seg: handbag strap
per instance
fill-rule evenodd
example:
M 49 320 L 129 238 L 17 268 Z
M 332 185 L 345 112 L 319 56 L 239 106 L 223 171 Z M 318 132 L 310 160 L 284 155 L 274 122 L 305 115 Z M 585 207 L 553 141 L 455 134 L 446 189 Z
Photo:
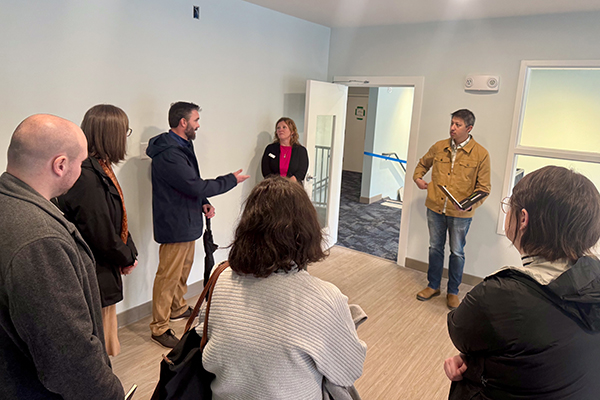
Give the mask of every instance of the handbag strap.
M 219 265 L 211 277 L 212 280 L 214 275 L 214 279 L 208 294 L 207 304 L 205 312 L 203 330 L 203 334 L 201 339 L 200 348 L 202 352 L 207 342 L 208 334 L 208 320 L 211 303 L 212 295 L 213 295 L 217 280 L 222 271 L 229 267 L 229 263 L 230 262 L 226 261 Z
M 208 316 L 209 312 L 213 289 L 219 276 L 225 269 L 229 267 L 229 261 L 224 261 L 214 270 L 196 303 L 196 304 L 186 324 L 184 332 L 187 332 L 191 327 L 194 321 L 197 316 L 205 298 L 207 298 L 207 304 L 204 321 L 204 328 L 202 340 L 202 344 L 206 342 L 205 337 L 206 337 Z

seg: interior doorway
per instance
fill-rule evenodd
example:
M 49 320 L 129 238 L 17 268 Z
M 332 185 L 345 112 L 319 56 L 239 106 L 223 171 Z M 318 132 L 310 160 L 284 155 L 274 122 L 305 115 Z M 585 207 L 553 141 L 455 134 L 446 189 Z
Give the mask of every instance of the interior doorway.
M 361 196 L 363 203 L 358 202 L 354 204 L 366 204 L 364 197 L 371 201 L 377 198 L 375 191 L 365 191 L 365 180 L 362 175 L 365 174 L 365 164 L 369 164 L 372 172 L 380 172 L 385 170 L 395 178 L 390 181 L 397 181 L 391 186 L 396 185 L 392 192 L 381 189 L 381 199 L 388 197 L 391 203 L 402 202 L 394 207 L 379 205 L 389 209 L 394 214 L 399 214 L 399 221 L 392 221 L 396 228 L 397 255 L 395 261 L 400 265 L 404 265 L 406 254 L 407 236 L 410 220 L 409 216 L 412 205 L 412 195 L 414 189 L 410 175 L 406 179 L 406 173 L 397 162 L 389 160 L 401 158 L 397 151 L 386 151 L 377 146 L 378 140 L 370 142 L 366 132 L 362 142 L 362 156 L 363 168 L 360 172 L 351 170 L 346 161 L 349 156 L 345 153 L 352 148 L 356 149 L 356 143 L 344 146 L 344 170 L 350 171 L 350 174 L 339 171 L 341 175 L 350 175 L 350 180 L 353 172 L 361 174 L 359 178 L 361 185 Z M 380 77 L 358 76 L 335 76 L 333 80 L 336 83 L 346 85 L 353 94 L 362 92 L 364 98 L 366 91 L 378 90 L 387 93 L 394 92 L 396 88 L 411 88 L 412 105 L 409 112 L 410 116 L 404 115 L 404 121 L 408 120 L 406 146 L 402 154 L 406 154 L 403 165 L 407 171 L 412 171 L 417 161 L 417 145 L 423 95 L 424 77 Z M 362 112 L 366 125 L 369 114 L 368 103 L 370 93 L 366 95 L 367 101 L 367 108 L 359 109 L 353 101 L 348 104 L 347 115 L 358 117 Z M 372 232 L 364 231 L 363 240 L 367 246 L 372 245 L 376 242 L 372 238 Z M 372 153 L 386 158 L 377 157 L 376 162 L 368 161 L 364 152 L 370 149 L 377 152 Z M 341 196 L 344 197 L 344 189 L 340 189 Z M 398 178 L 401 178 L 402 185 L 398 185 Z M 397 153 L 394 155 L 390 154 L 383 156 L 383 153 Z M 371 188 L 375 187 L 371 179 Z M 347 126 L 344 133 L 348 134 Z M 409 184 L 403 184 L 408 180 Z
M 398 260 L 398 248 L 404 186 L 406 181 L 406 163 L 414 98 L 414 87 L 350 87 L 348 93 L 339 221 L 338 245 L 394 261 Z

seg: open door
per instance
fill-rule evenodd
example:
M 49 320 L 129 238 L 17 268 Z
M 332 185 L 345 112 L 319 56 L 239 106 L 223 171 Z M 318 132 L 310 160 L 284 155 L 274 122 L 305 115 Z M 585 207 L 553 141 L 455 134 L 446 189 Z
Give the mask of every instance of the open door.
M 344 85 L 307 80 L 305 118 L 306 146 L 309 157 L 309 168 L 306 180 L 305 188 L 317 210 L 319 221 L 324 233 L 325 247 L 329 248 L 337 242 L 342 170 L 343 151 L 348 87 Z

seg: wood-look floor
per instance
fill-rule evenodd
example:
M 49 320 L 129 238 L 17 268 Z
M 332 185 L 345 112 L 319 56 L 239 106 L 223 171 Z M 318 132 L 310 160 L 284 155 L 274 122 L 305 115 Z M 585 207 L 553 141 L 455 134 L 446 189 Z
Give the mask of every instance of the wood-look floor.
M 348 297 L 350 302 L 360 304 L 370 318 L 358 328 L 359 337 L 369 345 L 363 375 L 355 384 L 364 400 L 394 399 L 411 400 L 439 400 L 447 398 L 450 384 L 443 371 L 443 360 L 457 353 L 447 335 L 446 318 L 448 311 L 445 302 L 445 293 L 427 302 L 420 302 L 415 299 L 415 294 L 427 285 L 425 273 L 399 267 L 394 263 L 384 259 L 336 246 L 326 260 L 308 268 L 311 274 L 335 284 Z M 161 355 L 169 351 L 150 340 L 149 317 L 118 330 L 123 352 L 113 359 L 113 369 L 122 382 L 126 392 L 134 382 L 139 386 L 134 399 L 139 400 L 148 400 L 158 380 L 159 366 Z M 171 324 L 179 337 L 183 332 L 185 320 Z M 461 285 L 461 298 L 471 287 L 467 285 Z M 442 283 L 442 289 L 446 284 L 445 278 Z

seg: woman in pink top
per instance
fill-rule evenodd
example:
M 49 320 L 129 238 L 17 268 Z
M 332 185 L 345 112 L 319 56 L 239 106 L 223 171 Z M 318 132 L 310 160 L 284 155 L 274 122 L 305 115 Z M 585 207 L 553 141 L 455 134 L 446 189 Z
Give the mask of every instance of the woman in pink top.
M 262 162 L 262 173 L 265 178 L 271 175 L 280 175 L 302 183 L 306 175 L 308 168 L 308 156 L 306 148 L 299 144 L 299 137 L 296 125 L 291 118 L 283 117 L 277 121 L 274 142 L 267 146 L 263 155 Z

